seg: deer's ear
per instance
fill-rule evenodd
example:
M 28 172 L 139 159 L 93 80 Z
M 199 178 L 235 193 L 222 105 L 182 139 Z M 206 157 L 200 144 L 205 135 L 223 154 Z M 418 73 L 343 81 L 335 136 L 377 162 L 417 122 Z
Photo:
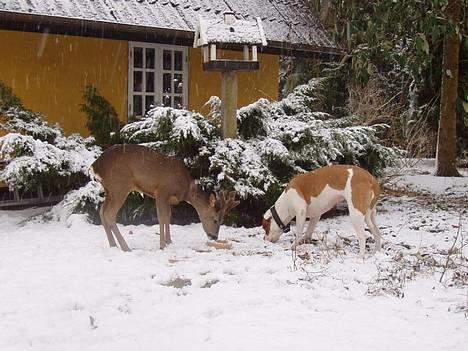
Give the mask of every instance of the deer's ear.
M 194 180 L 190 183 L 189 192 L 191 193 L 195 192 L 197 190 L 198 186 L 197 182 Z
M 209 199 L 210 208 L 211 207 L 215 207 L 216 205 L 217 200 L 215 194 L 213 193 L 211 193 Z

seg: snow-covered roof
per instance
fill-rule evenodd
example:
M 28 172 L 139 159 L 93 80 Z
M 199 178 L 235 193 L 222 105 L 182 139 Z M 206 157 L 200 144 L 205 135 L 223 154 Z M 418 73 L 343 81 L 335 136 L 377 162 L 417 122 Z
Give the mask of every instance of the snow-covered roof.
M 329 38 L 308 4 L 306 0 L 92 0 L 9 0 L 0 2 L 0 28 L 6 28 L 6 18 L 16 16 L 10 23 L 21 21 L 26 18 L 30 21 L 42 22 L 56 20 L 63 24 L 69 24 L 73 22 L 86 30 L 89 22 L 102 24 L 102 30 L 135 32 L 140 27 L 142 31 L 149 34 L 161 31 L 167 36 L 185 33 L 192 41 L 200 17 L 210 20 L 215 20 L 221 17 L 224 12 L 231 11 L 235 13 L 238 20 L 253 22 L 258 16 L 262 21 L 265 34 L 268 44 L 268 48 L 286 49 L 291 47 L 300 51 L 335 53 L 340 51 L 339 47 Z
M 200 17 L 198 25 L 195 34 L 195 47 L 202 46 L 212 43 L 252 44 L 267 45 L 267 41 L 263 30 L 261 18 L 258 18 L 253 21 L 242 20 L 236 19 L 233 13 L 226 13 L 225 15 L 215 19 L 207 19 Z M 226 20 L 225 16 L 231 17 L 233 20 Z

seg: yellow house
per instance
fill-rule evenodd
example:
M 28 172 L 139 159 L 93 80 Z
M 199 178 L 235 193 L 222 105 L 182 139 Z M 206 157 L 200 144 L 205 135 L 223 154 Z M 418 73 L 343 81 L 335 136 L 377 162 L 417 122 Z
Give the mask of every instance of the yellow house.
M 124 122 L 131 116 L 142 116 L 150 105 L 164 105 L 205 112 L 204 103 L 213 95 L 221 95 L 221 72 L 203 71 L 203 55 L 201 50 L 193 47 L 196 24 L 200 18 L 213 19 L 221 16 L 225 12 L 232 11 L 238 19 L 254 21 L 258 16 L 263 24 L 267 45 L 258 49 L 259 70 L 238 73 L 238 106 L 244 106 L 262 97 L 273 100 L 278 98 L 279 76 L 279 60 L 281 55 L 321 56 L 329 59 L 340 55 L 337 46 L 328 38 L 305 0 L 288 1 L 268 0 L 222 0 L 218 1 L 180 0 L 66 0 L 62 1 L 48 0 L 35 1 L 9 0 L 0 2 L 0 79 L 20 97 L 27 108 L 45 115 L 49 121 L 58 122 L 67 133 L 78 132 L 85 136 L 89 133 L 85 126 L 86 117 L 79 109 L 85 85 L 92 84 L 111 103 Z M 242 50 L 226 44 L 220 54 L 225 58 L 242 58 Z

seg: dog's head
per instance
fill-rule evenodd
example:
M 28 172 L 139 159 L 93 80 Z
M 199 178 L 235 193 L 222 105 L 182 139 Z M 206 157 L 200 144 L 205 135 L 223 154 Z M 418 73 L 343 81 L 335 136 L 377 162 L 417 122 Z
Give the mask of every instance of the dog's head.
M 265 231 L 264 240 L 270 241 L 271 242 L 275 242 L 279 240 L 279 238 L 283 232 L 279 226 L 277 225 L 276 221 L 272 220 L 272 215 L 270 210 L 267 210 L 263 216 L 262 221 L 262 226 Z

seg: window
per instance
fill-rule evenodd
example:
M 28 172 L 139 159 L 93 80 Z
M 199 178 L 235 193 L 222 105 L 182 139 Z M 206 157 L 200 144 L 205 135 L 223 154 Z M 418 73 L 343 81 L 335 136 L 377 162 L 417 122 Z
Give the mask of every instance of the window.
M 145 43 L 129 42 L 129 51 L 128 108 L 129 116 L 140 117 L 144 116 L 151 107 L 160 105 L 165 106 L 170 106 L 176 108 L 185 108 L 187 105 L 187 49 L 182 47 Z

